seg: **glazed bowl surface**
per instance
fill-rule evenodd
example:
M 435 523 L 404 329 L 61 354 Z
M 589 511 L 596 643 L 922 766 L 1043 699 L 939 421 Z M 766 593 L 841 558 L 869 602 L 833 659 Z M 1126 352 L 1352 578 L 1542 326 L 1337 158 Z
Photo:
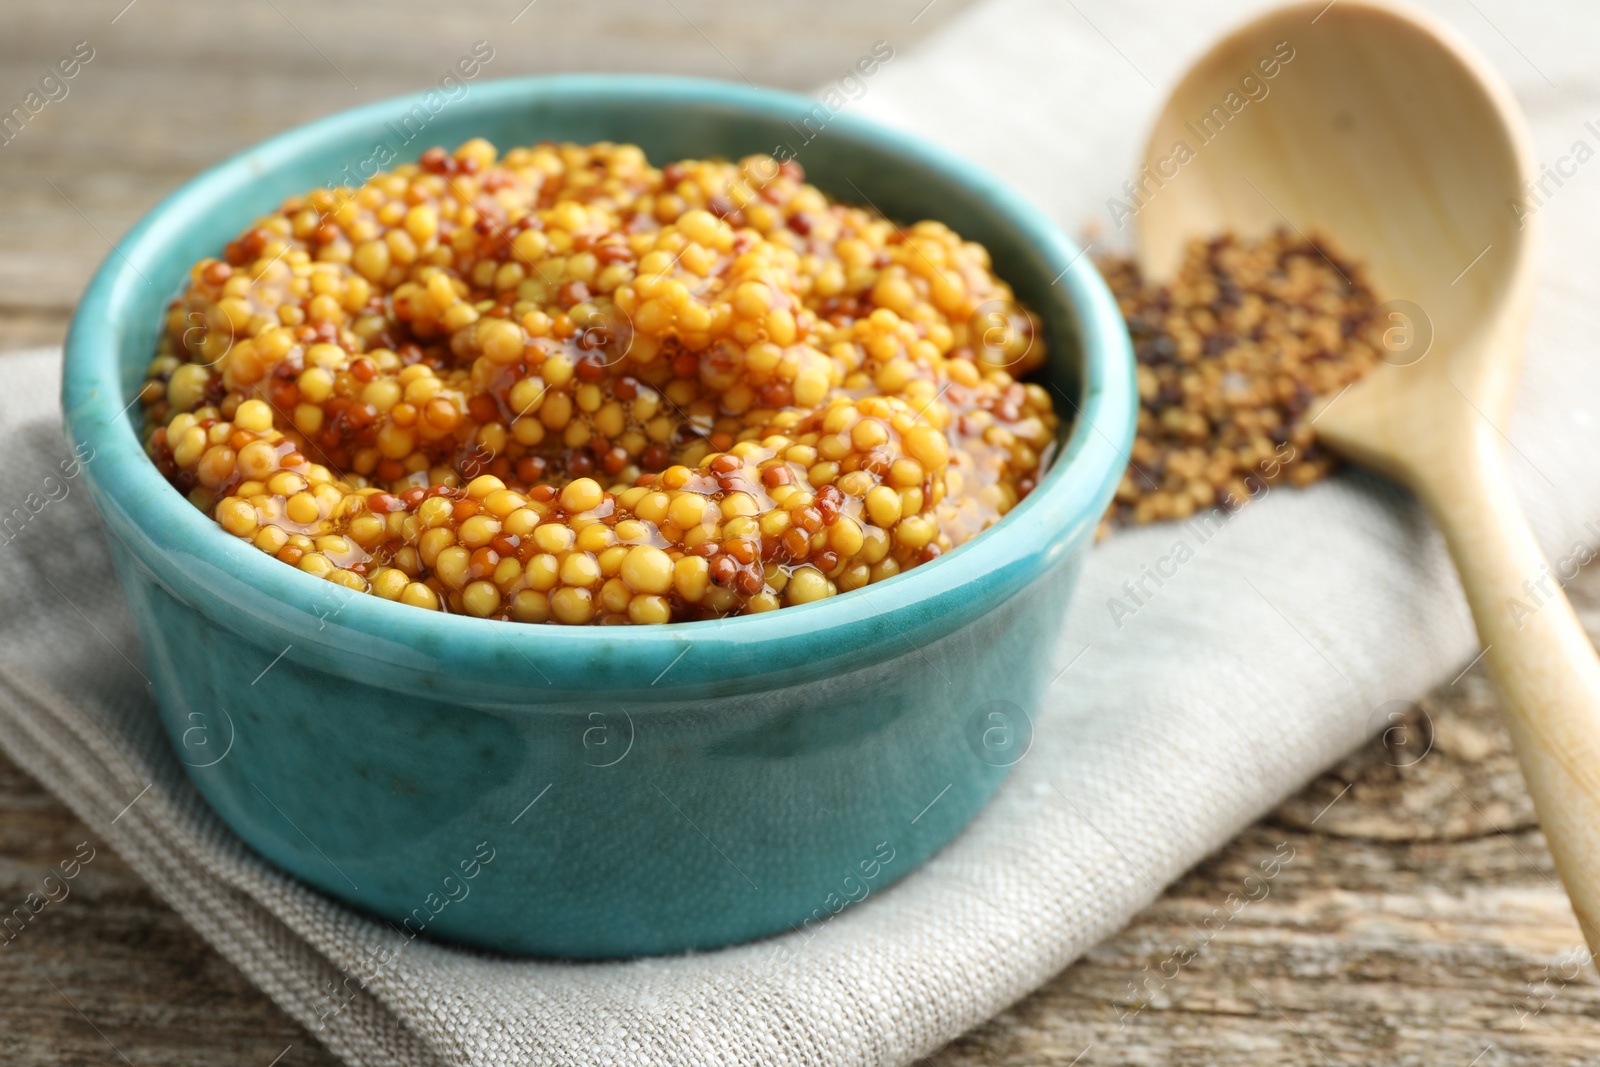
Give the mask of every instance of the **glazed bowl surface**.
M 1031 742 L 1031 714 L 1045 697 L 1056 636 L 1079 568 L 1126 463 L 1136 412 L 1132 352 L 1116 305 L 1088 260 L 1040 213 L 979 168 L 907 135 L 846 113 L 830 114 L 806 98 L 717 82 L 603 74 L 484 82 L 433 114 L 419 137 L 403 144 L 396 121 L 424 103 L 424 93 L 343 112 L 280 135 L 196 177 L 139 223 L 100 269 L 76 313 L 67 342 L 63 402 L 71 442 L 94 449 L 85 470 L 138 631 L 164 728 L 196 787 L 226 824 L 272 864 L 406 932 L 520 953 L 596 958 L 704 949 L 812 924 L 909 873 L 969 822 Z M 1059 454 L 1036 490 L 995 527 L 945 556 L 865 589 L 757 616 L 652 626 L 586 627 L 511 624 L 417 610 L 311 577 L 228 535 L 167 484 L 141 449 L 136 398 L 164 313 L 191 266 L 290 195 L 339 182 L 383 145 L 400 161 L 480 135 L 503 147 L 548 140 L 637 142 L 657 166 L 674 159 L 789 152 L 833 199 L 871 204 L 899 223 L 935 218 L 990 249 L 997 272 L 1040 317 L 1064 426 Z

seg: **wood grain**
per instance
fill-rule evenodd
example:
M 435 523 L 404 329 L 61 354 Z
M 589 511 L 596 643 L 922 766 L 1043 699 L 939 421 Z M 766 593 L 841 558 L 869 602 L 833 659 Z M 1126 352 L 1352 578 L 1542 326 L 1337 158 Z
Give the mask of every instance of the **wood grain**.
M 0 204 L 4 204 L 4 240 L 0 242 L 0 351 L 53 339 L 110 244 L 185 178 L 271 134 L 334 111 L 433 85 L 475 41 L 487 41 L 495 51 L 482 77 L 607 70 L 686 74 L 806 91 L 838 79 L 879 39 L 906 50 L 969 3 L 963 0 L 886 0 L 868 5 L 845 0 L 814 0 L 805 4 L 737 5 L 717 0 L 504 0 L 455 8 L 422 0 L 369 4 L 331 4 L 292 0 L 224 6 L 181 0 L 86 0 L 66 5 L 4 4 L 0 34 L 0 114 L 8 113 L 75 43 L 87 40 L 95 55 L 68 83 L 66 98 L 45 105 L 9 143 L 0 144 Z
M 1576 1067 L 1595 1063 L 1600 983 L 1540 832 L 1490 685 L 1480 662 L 1403 713 L 1383 735 L 1335 767 L 1181 880 L 1123 931 L 1020 1004 L 928 1060 L 922 1067 L 1048 1067 L 1259 1062 L 1295 1067 L 1390 1064 Z M 1600 572 L 1587 572 L 1567 590 L 1591 639 L 1600 635 Z M 1294 852 L 1263 891 L 1249 876 L 1288 848 Z M 1179 944 L 1199 951 L 1180 969 L 1169 962 Z M 1229 917 L 1230 893 L 1254 899 Z
M 1274 8 L 1223 38 L 1193 64 L 1169 97 L 1145 153 L 1150 164 L 1233 86 L 1234 75 L 1315 20 L 1317 32 L 1284 55 L 1295 67 L 1261 121 L 1241 124 L 1191 161 L 1190 174 L 1137 219 L 1140 264 L 1147 276 L 1167 276 L 1187 240 L 1213 232 L 1261 234 L 1292 225 L 1335 238 L 1343 253 L 1364 264 L 1378 292 L 1405 297 L 1431 338 L 1431 348 L 1402 353 L 1379 351 L 1381 363 L 1367 378 L 1325 403 L 1310 420 L 1321 444 L 1410 488 L 1425 505 L 1447 544 L 1465 594 L 1549 846 L 1591 949 L 1600 952 L 1600 659 L 1558 588 L 1546 601 L 1530 583 L 1548 572 L 1538 541 L 1521 511 L 1500 431 L 1510 420 L 1535 288 L 1536 227 L 1504 209 L 1539 172 L 1522 109 L 1494 67 L 1435 18 L 1378 0 L 1353 0 L 1335 7 L 1306 0 Z
M 1485 681 L 1476 669 L 1432 696 L 1382 743 L 1351 757 L 1184 878 L 1129 927 L 1017 1006 L 927 1061 L 932 1067 L 1257 1063 L 1308 1064 L 1574 1065 L 1594 1060 L 1600 983 L 1573 962 L 1583 943 L 1558 885 Z M 796 7 L 712 4 L 709 0 L 539 1 L 512 25 L 523 0 L 456 11 L 412 0 L 361 11 L 294 0 L 246 6 L 139 0 L 112 23 L 126 0 L 69 5 L 8 5 L 0 41 L 0 112 L 10 108 L 53 60 L 86 38 L 97 50 L 63 102 L 49 105 L 0 155 L 0 350 L 59 340 L 77 295 L 112 240 L 185 177 L 270 132 L 332 110 L 427 83 L 472 40 L 495 42 L 495 75 L 562 69 L 644 69 L 753 79 L 798 89 L 824 82 L 878 38 L 908 46 L 962 7 L 960 0 L 939 0 L 911 25 L 926 0 L 869 5 L 832 0 Z M 50 906 L 0 952 L 0 1062 L 8 1064 L 332 1067 L 337 1061 L 219 957 L 45 789 L 0 757 L 0 904 L 8 912 L 84 840 L 98 850 L 63 901 Z M 1178 971 L 1166 962 L 1182 938 L 1191 946 L 1261 861 L 1293 849 L 1293 858 Z M 1600 573 L 1576 587 L 1590 634 L 1600 633 Z

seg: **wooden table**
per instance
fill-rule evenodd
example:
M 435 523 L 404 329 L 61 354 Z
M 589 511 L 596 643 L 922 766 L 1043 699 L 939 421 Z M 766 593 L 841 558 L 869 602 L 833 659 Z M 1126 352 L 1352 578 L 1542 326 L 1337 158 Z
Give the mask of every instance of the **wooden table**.
M 1131 925 L 1028 999 L 927 1061 L 940 1067 L 1039 1064 L 1441 1064 L 1447 1067 L 1588 1064 L 1600 1057 L 1600 996 L 1481 675 L 1473 669 L 1429 698 L 1398 728 L 1316 781 L 1183 879 Z M 197 170 L 272 132 L 334 110 L 432 83 L 478 39 L 494 45 L 491 77 L 568 69 L 635 69 L 738 78 L 801 89 L 834 79 L 880 38 L 903 50 L 958 12 L 965 0 L 898 0 L 876 4 L 814 0 L 805 8 L 652 0 L 584 4 L 576 0 L 512 0 L 459 12 L 411 0 L 370 9 L 292 0 L 230 6 L 179 0 L 95 0 L 75 5 L 8 5 L 0 38 L 0 112 L 13 107 L 56 60 L 87 39 L 95 57 L 9 144 L 0 145 L 0 351 L 60 341 L 76 297 L 109 245 L 158 199 Z M 215 953 L 47 791 L 0 757 L 0 902 L 12 907 L 83 840 L 99 850 L 64 902 L 45 911 L 0 957 L 0 1060 L 9 1064 L 334 1065 L 337 1061 Z M 1179 969 L 1170 960 L 1175 945 L 1226 916 L 1229 894 L 1259 896 L 1224 922 L 1202 951 Z M 1244 880 L 1259 861 L 1293 854 L 1263 897 Z M 1591 608 L 1600 600 L 1600 574 L 1585 575 L 1576 591 Z

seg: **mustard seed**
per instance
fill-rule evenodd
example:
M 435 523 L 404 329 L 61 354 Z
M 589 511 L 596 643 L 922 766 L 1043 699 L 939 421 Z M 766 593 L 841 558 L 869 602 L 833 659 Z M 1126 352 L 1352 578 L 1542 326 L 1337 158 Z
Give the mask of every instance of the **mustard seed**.
M 1129 465 L 1101 527 L 1102 537 L 1115 526 L 1184 518 L 1211 507 L 1238 508 L 1273 484 L 1307 485 L 1335 470 L 1336 460 L 1317 444 L 1309 419 L 1314 399 L 1338 393 L 1377 365 L 1382 324 L 1375 315 L 1377 301 L 1361 267 L 1332 253 L 1328 241 L 1280 231 L 1256 241 L 1230 234 L 1190 242 L 1175 277 L 1164 287 L 1145 282 L 1132 260 L 1108 256 L 1097 263 L 1117 298 L 1135 346 L 1140 404 L 1137 434 Z
M 1044 363 L 1037 320 L 992 271 L 987 252 L 935 221 L 897 228 L 870 209 L 832 203 L 793 166 L 762 157 L 649 166 L 634 146 L 536 144 L 503 152 L 478 139 L 375 176 L 358 189 L 320 189 L 292 199 L 196 268 L 172 309 L 143 389 L 149 453 L 163 475 L 230 533 L 311 574 L 414 607 L 524 622 L 647 624 L 755 612 L 825 598 L 926 562 L 990 527 L 1031 490 L 1051 457 L 1059 423 L 1047 392 L 1018 380 Z M 227 350 L 186 337 L 193 310 L 234 330 Z

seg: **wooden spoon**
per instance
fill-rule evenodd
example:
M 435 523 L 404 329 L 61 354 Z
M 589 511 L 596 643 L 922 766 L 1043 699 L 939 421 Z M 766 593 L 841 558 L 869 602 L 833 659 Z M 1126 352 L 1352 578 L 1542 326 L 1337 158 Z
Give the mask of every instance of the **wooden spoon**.
M 1279 228 L 1327 237 L 1366 266 L 1379 298 L 1395 298 L 1384 366 L 1340 396 L 1325 399 L 1314 416 L 1315 432 L 1328 447 L 1409 486 L 1443 531 L 1471 606 L 1487 666 L 1502 691 L 1509 729 L 1553 856 L 1591 951 L 1600 954 L 1600 660 L 1546 565 L 1517 502 L 1503 450 L 1532 295 L 1535 218 L 1522 186 L 1537 173 L 1520 109 L 1501 79 L 1473 49 L 1433 19 L 1412 10 L 1370 0 L 1317 0 L 1278 8 L 1234 32 L 1198 61 L 1173 91 L 1148 143 L 1136 221 L 1140 266 L 1157 281 L 1174 273 L 1187 240 L 1228 231 L 1259 237 Z M 1523 585 L 1530 580 L 1545 587 L 1535 598 Z

